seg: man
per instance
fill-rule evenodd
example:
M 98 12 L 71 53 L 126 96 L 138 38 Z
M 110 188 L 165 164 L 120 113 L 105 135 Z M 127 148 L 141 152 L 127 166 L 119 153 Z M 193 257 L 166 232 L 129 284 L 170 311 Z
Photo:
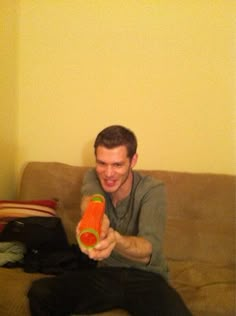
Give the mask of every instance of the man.
M 163 183 L 148 176 L 144 176 L 133 170 L 138 158 L 136 137 L 133 132 L 122 126 L 114 125 L 106 128 L 98 134 L 94 144 L 96 163 L 96 168 L 91 170 L 86 174 L 82 188 L 83 199 L 81 207 L 83 212 L 91 195 L 99 193 L 105 197 L 106 203 L 106 208 L 103 220 L 100 239 L 99 243 L 92 249 L 81 248 L 81 251 L 87 254 L 89 258 L 98 261 L 97 268 L 72 272 L 52 278 L 45 278 L 34 282 L 28 294 L 32 316 L 43 316 L 97 313 L 115 308 L 122 308 L 128 311 L 131 315 L 144 316 L 187 316 L 191 314 L 178 294 L 168 283 L 168 268 L 162 251 L 165 222 L 165 191 Z

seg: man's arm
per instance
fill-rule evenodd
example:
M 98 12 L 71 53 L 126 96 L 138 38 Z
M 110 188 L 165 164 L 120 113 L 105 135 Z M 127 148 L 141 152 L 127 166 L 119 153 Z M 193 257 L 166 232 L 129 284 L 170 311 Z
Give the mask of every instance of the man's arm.
M 101 239 L 99 243 L 92 249 L 87 249 L 83 248 L 82 251 L 88 255 L 91 259 L 99 261 L 103 260 L 109 257 L 112 251 L 116 251 L 123 256 L 129 259 L 139 262 L 143 263 L 148 264 L 150 260 L 152 252 L 152 247 L 151 243 L 147 240 L 141 237 L 131 236 L 124 236 L 119 233 L 110 227 L 109 219 L 105 214 L 104 216 L 101 231 Z
M 115 232 L 116 238 L 116 244 L 114 250 L 115 250 L 123 256 L 129 259 L 147 264 L 149 263 L 151 257 L 152 251 L 152 246 L 150 242 L 144 238 L 140 237 L 132 236 L 124 236 L 120 234 L 117 232 Z

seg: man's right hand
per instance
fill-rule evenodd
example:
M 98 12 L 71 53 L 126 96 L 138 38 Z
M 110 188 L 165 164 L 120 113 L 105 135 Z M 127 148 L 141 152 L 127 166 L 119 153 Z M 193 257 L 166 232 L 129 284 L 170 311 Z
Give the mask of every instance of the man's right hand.
M 98 243 L 95 247 L 91 248 L 86 248 L 80 245 L 80 247 L 81 251 L 87 255 L 91 259 L 99 261 L 109 257 L 116 244 L 116 238 L 115 231 L 110 227 L 110 223 L 109 219 L 105 213 L 103 216 L 101 227 L 100 235 L 100 239 Z

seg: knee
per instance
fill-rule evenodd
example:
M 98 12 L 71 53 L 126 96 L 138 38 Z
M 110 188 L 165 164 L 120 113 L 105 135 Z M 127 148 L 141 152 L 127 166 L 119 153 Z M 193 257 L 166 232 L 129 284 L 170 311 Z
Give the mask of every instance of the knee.
M 28 292 L 28 296 L 29 300 L 44 301 L 51 297 L 51 291 L 50 287 L 48 283 L 48 279 L 40 279 L 33 281 L 33 282 Z

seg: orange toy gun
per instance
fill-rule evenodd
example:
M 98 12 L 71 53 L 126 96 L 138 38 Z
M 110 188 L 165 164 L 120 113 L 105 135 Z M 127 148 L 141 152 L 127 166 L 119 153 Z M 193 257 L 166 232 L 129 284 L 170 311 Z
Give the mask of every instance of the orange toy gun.
M 93 248 L 98 242 L 99 241 L 101 225 L 103 216 L 105 209 L 105 200 L 103 196 L 98 194 L 94 194 L 91 198 L 83 215 L 81 220 L 78 225 L 76 229 L 76 235 L 78 243 L 83 247 L 87 248 Z

